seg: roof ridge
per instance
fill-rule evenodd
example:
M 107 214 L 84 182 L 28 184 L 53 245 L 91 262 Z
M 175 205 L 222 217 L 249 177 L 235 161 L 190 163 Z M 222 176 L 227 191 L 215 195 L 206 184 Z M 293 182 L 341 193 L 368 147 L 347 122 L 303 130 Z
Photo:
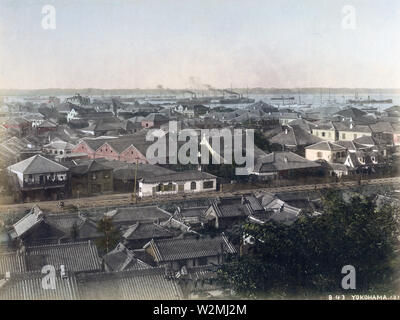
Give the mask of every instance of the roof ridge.
M 62 246 L 75 245 L 88 244 L 90 247 L 92 243 L 92 241 L 88 240 L 86 241 L 70 242 L 64 243 L 50 244 L 44 245 L 32 246 L 28 246 L 27 249 L 35 248 L 50 247 Z
M 31 166 L 34 161 L 35 160 L 40 156 L 42 155 L 37 154 L 39 155 L 36 155 L 30 158 L 26 159 L 27 160 L 31 159 L 29 163 L 22 172 L 23 174 L 26 170 L 27 172 L 27 169 L 31 167 Z

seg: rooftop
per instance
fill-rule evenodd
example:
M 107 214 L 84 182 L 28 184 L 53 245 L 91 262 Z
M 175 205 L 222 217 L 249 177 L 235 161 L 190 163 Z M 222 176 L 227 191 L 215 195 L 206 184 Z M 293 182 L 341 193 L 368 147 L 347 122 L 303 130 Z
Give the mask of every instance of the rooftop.
M 10 171 L 19 173 L 28 174 L 53 173 L 67 172 L 68 168 L 59 164 L 40 155 L 36 155 L 8 167 Z

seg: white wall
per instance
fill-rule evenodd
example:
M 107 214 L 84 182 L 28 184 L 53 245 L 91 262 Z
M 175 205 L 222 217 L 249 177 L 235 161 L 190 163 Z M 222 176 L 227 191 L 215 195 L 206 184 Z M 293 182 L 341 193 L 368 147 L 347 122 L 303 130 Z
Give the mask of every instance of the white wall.
M 199 180 L 192 180 L 184 182 L 184 188 L 183 192 L 186 193 L 192 193 L 206 191 L 215 191 L 216 189 L 216 177 L 215 179 Z M 139 183 L 139 197 L 153 196 L 153 187 L 157 187 L 160 183 L 143 183 L 141 180 Z M 178 187 L 178 183 L 176 182 L 171 182 L 176 186 L 175 190 L 169 191 L 159 191 L 154 194 L 156 195 L 161 195 L 176 194 L 179 192 Z M 213 188 L 205 189 L 203 187 L 203 183 L 208 181 L 213 181 Z M 191 190 L 191 182 L 194 182 L 192 181 L 196 182 L 196 188 L 195 190 Z M 167 183 L 163 183 L 164 185 L 169 184 Z

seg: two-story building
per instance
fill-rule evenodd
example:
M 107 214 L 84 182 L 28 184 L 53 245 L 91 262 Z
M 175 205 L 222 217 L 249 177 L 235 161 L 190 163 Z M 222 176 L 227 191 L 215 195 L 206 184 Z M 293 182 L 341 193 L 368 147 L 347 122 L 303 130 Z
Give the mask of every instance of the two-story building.
M 75 164 L 70 168 L 71 174 L 71 194 L 78 197 L 104 193 L 108 193 L 113 191 L 113 169 L 104 165 L 96 160 L 88 160 L 86 161 L 82 161 Z
M 36 155 L 8 167 L 7 169 L 16 185 L 16 190 L 20 192 L 22 199 L 55 199 L 62 198 L 65 194 L 69 176 L 69 169 L 66 167 L 41 155 Z
M 315 125 L 312 128 L 312 134 L 324 140 L 333 142 L 337 140 L 339 140 L 339 135 L 335 125 L 332 121 L 319 121 L 313 124 Z
M 305 159 L 313 161 L 320 160 L 324 160 L 328 162 L 342 162 L 346 159 L 347 153 L 347 149 L 344 147 L 335 143 L 327 141 L 322 141 L 305 148 Z

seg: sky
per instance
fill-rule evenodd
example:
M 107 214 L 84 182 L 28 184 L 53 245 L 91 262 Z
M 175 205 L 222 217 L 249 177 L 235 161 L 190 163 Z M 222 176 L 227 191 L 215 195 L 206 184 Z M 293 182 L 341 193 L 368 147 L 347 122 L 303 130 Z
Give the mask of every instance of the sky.
M 400 1 L 396 0 L 259 0 L 44 0 L 0 0 L 0 88 L 18 89 L 67 88 L 100 88 L 109 89 L 132 88 L 153 88 L 160 84 L 165 88 L 188 88 L 197 89 L 209 85 L 220 88 L 239 87 L 291 88 L 302 87 L 400 88 Z M 55 9 L 55 29 L 44 29 L 41 24 L 46 15 L 41 12 L 44 5 L 52 5 Z M 348 13 L 342 11 L 345 5 L 354 6 L 355 28 L 343 28 L 343 20 L 348 23 Z

